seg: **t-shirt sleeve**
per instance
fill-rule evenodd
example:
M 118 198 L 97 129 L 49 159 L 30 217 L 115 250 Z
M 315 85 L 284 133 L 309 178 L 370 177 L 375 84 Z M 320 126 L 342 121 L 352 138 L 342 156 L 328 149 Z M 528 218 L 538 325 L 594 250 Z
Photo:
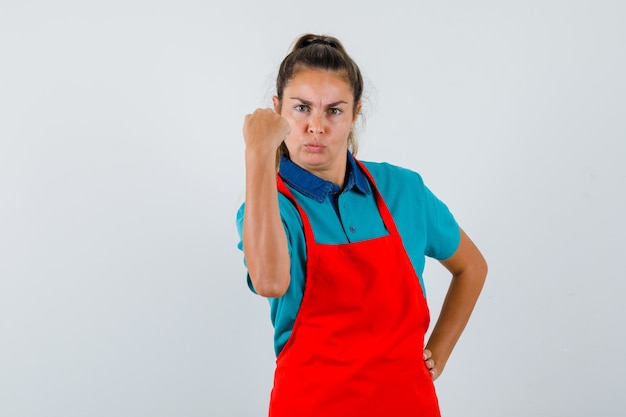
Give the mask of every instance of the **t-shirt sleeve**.
M 422 185 L 422 192 L 423 206 L 425 209 L 425 222 L 427 233 L 427 238 L 425 250 L 425 255 L 438 260 L 443 260 L 447 259 L 453 255 L 458 247 L 460 240 L 460 230 L 455 218 L 445 203 L 444 203 L 424 184 L 420 177 Z
M 301 245 L 300 241 L 304 239 L 294 236 L 292 236 L 294 225 L 302 227 L 301 219 L 297 210 L 287 198 L 281 194 L 279 194 L 279 207 L 283 224 L 287 239 L 289 256 L 290 254 L 290 258 L 294 250 L 294 246 Z M 243 243 L 243 227 L 245 207 L 245 203 L 240 206 L 236 216 L 236 222 L 239 239 L 237 247 L 243 252 L 244 248 Z M 256 294 L 253 284 L 248 273 L 246 273 L 247 283 L 250 290 Z M 245 266 L 246 263 L 244 255 L 243 261 Z

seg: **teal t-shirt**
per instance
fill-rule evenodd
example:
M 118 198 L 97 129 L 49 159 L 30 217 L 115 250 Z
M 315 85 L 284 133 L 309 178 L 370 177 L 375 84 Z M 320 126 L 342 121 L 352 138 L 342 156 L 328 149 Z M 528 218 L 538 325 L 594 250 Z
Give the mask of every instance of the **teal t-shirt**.
M 348 153 L 348 173 L 345 187 L 341 192 L 336 184 L 321 179 L 301 168 L 286 158 L 281 159 L 279 173 L 309 218 L 316 242 L 326 244 L 342 244 L 360 241 L 382 236 L 388 233 L 381 219 L 369 181 L 356 163 L 352 155 Z M 413 171 L 386 163 L 363 162 L 373 178 L 393 217 L 408 255 L 423 288 L 422 274 L 425 266 L 425 256 L 440 260 L 448 259 L 457 249 L 460 238 L 459 226 L 445 204 L 436 197 L 425 185 L 420 175 Z M 274 348 L 277 356 L 288 339 L 301 303 L 306 281 L 306 246 L 302 222 L 297 208 L 284 196 L 279 193 L 279 207 L 286 233 L 291 261 L 291 273 L 289 289 L 281 298 L 269 298 L 271 320 L 274 327 Z M 237 223 L 240 239 L 238 247 L 243 250 L 242 236 L 244 205 L 237 212 Z M 254 290 L 248 276 L 248 285 Z

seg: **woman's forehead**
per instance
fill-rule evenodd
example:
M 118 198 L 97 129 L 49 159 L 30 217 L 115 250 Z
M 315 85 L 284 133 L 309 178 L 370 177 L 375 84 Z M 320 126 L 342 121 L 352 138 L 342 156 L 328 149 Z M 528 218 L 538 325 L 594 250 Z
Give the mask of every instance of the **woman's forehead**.
M 301 99 L 318 101 L 323 99 L 323 101 L 337 102 L 341 101 L 346 102 L 350 102 L 353 100 L 351 87 L 342 74 L 332 71 L 313 69 L 302 69 L 296 73 L 285 87 L 284 98 L 292 98 L 296 97 Z

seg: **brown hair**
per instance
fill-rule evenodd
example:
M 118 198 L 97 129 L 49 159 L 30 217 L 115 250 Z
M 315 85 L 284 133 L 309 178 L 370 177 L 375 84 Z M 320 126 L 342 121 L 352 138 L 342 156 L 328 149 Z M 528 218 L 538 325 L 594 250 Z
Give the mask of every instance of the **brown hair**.
M 354 100 L 353 111 L 356 117 L 357 107 L 361 101 L 364 84 L 360 70 L 358 66 L 347 53 L 339 40 L 331 36 L 309 34 L 305 34 L 295 42 L 289 54 L 285 57 L 280 66 L 276 82 L 276 94 L 282 106 L 284 88 L 299 70 L 306 68 L 332 71 L 343 75 L 351 88 Z M 348 148 L 352 154 L 356 155 L 358 145 L 354 131 L 350 131 L 348 138 Z M 288 151 L 283 141 L 277 152 L 277 163 L 282 155 L 288 155 Z

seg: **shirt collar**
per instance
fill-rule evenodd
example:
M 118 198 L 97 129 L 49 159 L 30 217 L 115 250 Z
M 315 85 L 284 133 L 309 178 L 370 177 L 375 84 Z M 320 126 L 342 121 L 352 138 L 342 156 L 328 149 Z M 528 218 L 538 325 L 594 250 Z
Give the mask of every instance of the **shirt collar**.
M 279 174 L 286 183 L 297 191 L 318 202 L 323 202 L 329 193 L 337 193 L 341 190 L 338 185 L 320 178 L 302 168 L 283 155 L 279 167 Z M 364 194 L 370 194 L 371 190 L 367 178 L 350 152 L 347 152 L 347 167 L 348 171 L 346 184 L 344 188 L 344 192 L 348 191 L 355 188 Z

